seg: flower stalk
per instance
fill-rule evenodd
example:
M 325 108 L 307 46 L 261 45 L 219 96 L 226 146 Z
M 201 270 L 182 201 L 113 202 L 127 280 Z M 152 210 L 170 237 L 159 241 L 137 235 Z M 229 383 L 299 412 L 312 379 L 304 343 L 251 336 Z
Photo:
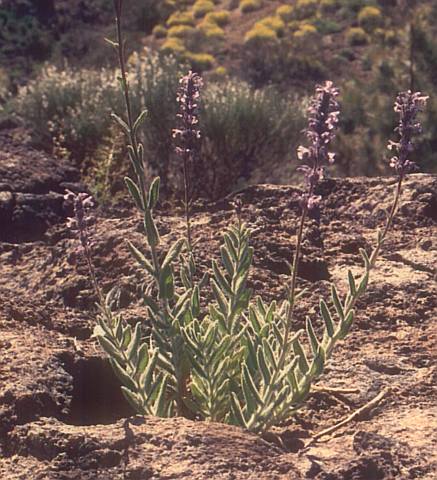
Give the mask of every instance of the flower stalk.
M 304 173 L 306 184 L 306 192 L 300 197 L 302 209 L 296 241 L 288 299 L 283 349 L 278 365 L 278 369 L 283 368 L 289 351 L 289 340 L 296 296 L 297 277 L 303 237 L 304 225 L 309 211 L 317 206 L 321 197 L 314 194 L 317 186 L 324 177 L 325 164 L 331 165 L 334 161 L 335 155 L 328 151 L 329 144 L 335 138 L 335 130 L 338 124 L 339 106 L 337 99 L 340 91 L 328 80 L 324 85 L 317 86 L 315 96 L 311 99 L 308 111 L 308 127 L 305 132 L 309 143 L 309 147 L 299 146 L 297 153 L 299 159 L 306 163 L 297 169 Z
M 186 226 L 186 234 L 189 250 L 192 251 L 191 216 L 191 205 L 193 198 L 193 188 L 191 180 L 193 176 L 193 172 L 196 161 L 196 158 L 199 154 L 199 142 L 201 135 L 198 125 L 199 121 L 198 114 L 200 94 L 200 90 L 203 84 L 201 77 L 196 73 L 190 71 L 187 75 L 181 78 L 177 99 L 179 106 L 179 112 L 177 115 L 180 124 L 179 128 L 173 129 L 173 136 L 178 142 L 175 150 L 182 160 L 183 164 L 184 196 L 184 206 Z
M 85 193 L 76 194 L 69 190 L 68 189 L 64 197 L 64 198 L 67 203 L 72 203 L 73 207 L 74 217 L 68 218 L 68 222 L 67 224 L 70 229 L 76 231 L 80 242 L 79 253 L 82 253 L 86 261 L 88 269 L 94 290 L 100 304 L 102 303 L 103 295 L 100 287 L 98 283 L 94 266 L 92 259 L 92 248 L 93 244 L 91 236 L 90 228 L 94 221 L 94 218 L 91 213 L 91 210 L 94 206 L 94 202 L 92 197 Z

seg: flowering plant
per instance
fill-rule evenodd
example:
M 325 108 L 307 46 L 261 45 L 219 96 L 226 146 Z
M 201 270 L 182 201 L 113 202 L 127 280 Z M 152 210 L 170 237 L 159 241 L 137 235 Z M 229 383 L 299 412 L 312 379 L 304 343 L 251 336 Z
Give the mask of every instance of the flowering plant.
M 318 87 L 308 109 L 307 147 L 298 147 L 298 157 L 306 163 L 301 169 L 305 175 L 307 186 L 301 198 L 301 214 L 287 296 L 281 301 L 266 302 L 260 297 L 253 298 L 247 283 L 254 251 L 250 244 L 250 231 L 238 214 L 238 222 L 226 231 L 220 251 L 221 262 L 212 262 L 212 277 L 209 282 L 213 300 L 205 306 L 203 301 L 208 279 L 205 275 L 200 282 L 194 282 L 195 267 L 188 213 L 186 208 L 187 234 L 172 245 L 168 251 L 158 251 L 160 238 L 153 214 L 159 198 L 159 179 L 155 179 L 146 189 L 142 156 L 143 149 L 135 134 L 144 114 L 132 119 L 120 28 L 121 0 L 114 0 L 116 5 L 118 42 L 114 44 L 119 54 L 123 92 L 126 104 L 126 119 L 115 117 L 126 133 L 135 178 L 126 178 L 126 183 L 135 204 L 144 216 L 144 233 L 148 249 L 146 253 L 129 242 L 131 253 L 144 270 L 146 281 L 144 296 L 151 328 L 147 334 L 142 321 L 131 327 L 115 309 L 115 292 L 111 291 L 104 299 L 96 285 L 100 308 L 95 334 L 120 379 L 125 396 L 138 413 L 165 416 L 182 415 L 186 417 L 237 424 L 258 434 L 290 419 L 306 399 L 314 383 L 322 373 L 338 342 L 346 337 L 353 323 L 356 302 L 367 289 L 370 275 L 392 224 L 400 198 L 402 181 L 410 166 L 407 156 L 412 150 L 411 134 L 420 131 L 416 117 L 426 98 L 410 92 L 398 95 L 395 110 L 400 113 L 399 142 L 391 145 L 399 152 L 394 162 L 399 178 L 395 199 L 384 230 L 378 233 L 376 244 L 370 254 L 361 249 L 365 269 L 358 281 L 348 271 L 348 291 L 344 295 L 332 284 L 330 300 L 320 299 L 319 311 L 323 326 L 323 335 L 317 335 L 312 321 L 308 316 L 305 330 L 292 331 L 295 304 L 304 291 L 297 292 L 298 269 L 307 214 L 319 201 L 315 190 L 323 175 L 324 164 L 331 164 L 335 156 L 327 150 L 335 132 L 339 116 L 338 91 L 330 81 Z M 196 151 L 196 145 L 200 134 L 197 125 L 200 78 L 191 72 L 181 80 L 179 127 L 174 131 L 180 143 L 177 148 L 183 159 L 185 172 Z M 77 201 L 76 215 L 82 246 L 90 244 L 84 228 L 82 205 L 89 202 L 79 195 Z M 185 199 L 188 206 L 187 182 L 185 180 Z

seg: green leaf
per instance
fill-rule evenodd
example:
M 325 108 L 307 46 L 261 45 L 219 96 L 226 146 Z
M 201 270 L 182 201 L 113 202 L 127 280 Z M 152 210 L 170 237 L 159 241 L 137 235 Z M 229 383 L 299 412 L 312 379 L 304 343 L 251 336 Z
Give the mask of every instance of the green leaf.
M 338 339 L 342 339 L 345 338 L 349 331 L 353 323 L 354 317 L 354 312 L 352 309 L 341 324 L 340 329 L 340 331 L 337 337 Z
M 159 177 L 156 177 L 152 182 L 149 189 L 148 202 L 148 209 L 153 210 L 156 206 L 159 199 L 160 179 Z
M 149 362 L 148 344 L 145 341 L 140 347 L 138 350 L 137 361 L 136 370 L 135 375 L 142 375 L 142 374 L 146 368 Z
M 368 285 L 369 273 L 369 271 L 367 271 L 363 276 L 361 280 L 358 288 L 357 293 L 359 295 L 363 294 L 366 290 Z
M 241 408 L 239 400 L 235 392 L 231 392 L 231 404 L 232 412 L 235 418 L 237 425 L 238 425 L 244 428 L 247 428 L 247 423 L 245 420 L 243 412 Z
M 126 371 L 117 361 L 112 358 L 111 357 L 110 362 L 112 367 L 117 376 L 122 383 L 122 384 L 128 388 L 133 391 L 137 391 L 137 387 L 135 383 L 131 377 Z
M 362 248 L 359 249 L 361 255 L 363 259 L 365 264 L 366 270 L 370 269 L 370 259 L 366 251 Z
M 221 256 L 223 264 L 226 270 L 231 278 L 233 277 L 235 272 L 234 269 L 234 265 L 233 267 L 232 261 L 226 248 L 222 246 L 220 250 L 221 252 Z
M 312 363 L 310 371 L 310 377 L 312 377 L 316 378 L 322 374 L 324 367 L 326 359 L 325 354 L 325 352 L 322 346 L 320 345 L 314 358 L 312 362 Z
M 199 316 L 200 314 L 200 295 L 198 286 L 195 286 L 191 297 L 191 304 L 192 314 L 195 318 Z
M 103 349 L 109 356 L 109 357 L 114 359 L 122 363 L 124 363 L 124 359 L 115 346 L 107 337 L 106 337 L 101 336 L 97 337 L 100 344 Z
M 143 202 L 142 200 L 140 191 L 138 187 L 134 181 L 128 177 L 124 178 L 125 183 L 134 202 L 137 208 L 143 211 L 144 209 Z
M 350 291 L 353 297 L 354 296 L 356 295 L 356 287 L 355 280 L 351 271 L 349 269 L 348 272 L 348 279 Z
M 139 264 L 145 269 L 146 269 L 148 273 L 154 276 L 155 272 L 153 267 L 150 261 L 145 257 L 143 253 L 132 244 L 132 242 L 128 241 L 128 247 L 131 253 Z
M 133 128 L 134 133 L 135 135 L 139 127 L 144 120 L 147 114 L 147 110 L 145 109 L 144 109 L 137 118 L 134 123 Z
M 122 386 L 121 389 L 123 393 L 124 396 L 133 409 L 140 414 L 144 414 L 147 413 L 145 409 L 139 396 L 124 386 Z
M 104 41 L 105 41 L 110 45 L 115 48 L 118 49 L 119 44 L 117 43 L 119 42 L 115 42 L 110 39 L 106 37 L 104 37 Z
M 227 316 L 228 314 L 228 302 L 226 298 L 214 279 L 211 279 L 211 285 L 214 295 L 214 296 L 223 315 Z
M 155 409 L 156 415 L 161 417 L 165 417 L 167 416 L 166 393 L 167 388 L 168 378 L 166 375 L 162 380 L 160 384 L 155 405 Z
M 174 293 L 174 282 L 173 273 L 170 265 L 168 265 L 163 269 L 161 270 L 159 280 L 159 294 L 160 298 L 169 300 L 173 299 Z
M 111 113 L 111 115 L 112 119 L 116 121 L 123 130 L 125 133 L 129 135 L 130 131 L 129 127 L 125 121 L 120 117 L 114 113 Z
M 266 358 L 261 346 L 258 347 L 257 355 L 258 365 L 260 370 L 263 377 L 264 383 L 267 387 L 269 384 L 271 378 L 271 374 L 267 365 Z
M 320 309 L 321 315 L 325 323 L 327 333 L 329 337 L 333 337 L 334 333 L 334 324 L 329 310 L 327 306 L 325 301 L 322 298 L 320 301 Z
M 237 256 L 237 252 L 231 239 L 229 235 L 230 234 L 225 234 L 223 238 L 227 249 L 229 254 L 232 259 L 236 262 L 238 257 Z
M 185 239 L 178 239 L 172 246 L 167 253 L 162 264 L 161 268 L 163 269 L 165 268 L 173 262 L 179 255 L 183 246 L 185 243 Z
M 317 352 L 319 347 L 319 343 L 310 319 L 308 316 L 306 319 L 306 329 L 310 342 L 313 354 L 317 354 L 315 353 Z
M 130 361 L 131 361 L 136 358 L 137 354 L 138 356 L 138 351 L 141 339 L 141 322 L 137 322 L 131 341 L 127 349 L 127 356 L 129 360 Z
M 306 356 L 305 352 L 299 340 L 297 339 L 293 344 L 293 349 L 296 356 L 297 358 L 298 356 L 298 361 L 299 369 L 304 376 L 309 370 L 309 365 Z
M 242 370 L 242 377 L 241 375 L 242 382 L 242 388 L 246 403 L 248 412 L 255 412 L 258 405 L 262 405 L 262 400 L 256 387 L 253 378 L 248 369 L 246 365 L 243 365 Z
M 213 261 L 212 264 L 213 271 L 215 280 L 222 290 L 229 296 L 233 295 L 229 282 L 226 279 L 218 266 L 216 261 Z
M 149 361 L 145 369 L 141 375 L 139 383 L 140 383 L 141 388 L 147 392 L 151 392 L 153 376 L 158 359 L 158 350 L 153 350 L 151 354 Z
M 159 245 L 160 239 L 159 234 L 150 209 L 146 208 L 144 215 L 144 224 L 149 245 L 153 248 Z
M 110 329 L 106 330 L 99 324 L 98 324 L 94 326 L 93 333 L 91 337 L 92 338 L 103 337 L 112 333 L 108 330 Z
M 344 318 L 344 311 L 335 285 L 331 284 L 331 295 L 334 307 L 340 319 L 343 320 Z
M 145 304 L 156 316 L 159 312 L 159 308 L 158 305 L 152 297 L 147 295 L 144 295 L 143 298 Z

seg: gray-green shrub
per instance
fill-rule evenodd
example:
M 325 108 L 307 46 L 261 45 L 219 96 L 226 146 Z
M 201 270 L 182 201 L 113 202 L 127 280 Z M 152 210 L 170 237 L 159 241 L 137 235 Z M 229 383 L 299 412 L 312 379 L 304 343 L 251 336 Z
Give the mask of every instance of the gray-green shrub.
M 303 126 L 303 109 L 297 99 L 283 96 L 273 89 L 269 88 L 257 90 L 243 82 L 230 81 L 222 84 L 210 84 L 203 93 L 200 123 L 203 137 L 202 150 L 202 157 L 208 166 L 209 178 L 208 186 L 217 194 L 223 193 L 231 177 L 243 184 L 247 181 L 254 169 L 264 165 L 272 165 L 275 161 L 289 158 L 291 153 L 295 148 L 298 136 Z
M 207 84 L 200 116 L 203 132 L 203 143 L 201 155 L 208 167 L 198 175 L 204 192 L 215 196 L 227 193 L 243 181 L 247 181 L 253 169 L 289 155 L 302 125 L 302 114 L 299 102 L 282 96 L 271 88 L 256 90 L 247 84 L 227 81 Z M 54 139 L 79 160 L 94 153 L 98 146 L 110 135 L 110 115 L 112 111 L 120 112 L 122 108 L 118 90 L 119 86 L 116 73 L 112 69 L 90 70 L 77 70 L 66 65 L 64 69 L 46 66 L 38 77 L 19 90 L 18 94 L 6 108 L 18 115 L 30 127 L 34 140 L 40 145 L 51 145 Z M 129 80 L 133 110 L 136 115 L 145 108 L 148 113 L 137 133 L 144 146 L 144 156 L 150 177 L 156 174 L 161 176 L 167 192 L 177 189 L 177 161 L 174 157 L 172 131 L 177 108 L 176 96 L 181 74 L 185 66 L 171 56 L 165 56 L 147 51 L 141 56 L 136 55 L 131 58 Z M 229 182 L 230 175 L 235 181 Z

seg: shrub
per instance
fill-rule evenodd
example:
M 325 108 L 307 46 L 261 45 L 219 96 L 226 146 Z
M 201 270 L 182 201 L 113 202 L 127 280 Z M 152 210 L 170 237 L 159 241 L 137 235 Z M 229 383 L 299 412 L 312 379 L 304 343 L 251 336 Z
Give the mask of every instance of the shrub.
M 207 40 L 212 40 L 210 41 L 219 40 L 223 40 L 225 36 L 225 33 L 223 29 L 216 24 L 211 22 L 203 21 L 198 26 L 199 30 L 203 33 Z
M 186 25 L 178 25 L 169 28 L 167 34 L 168 38 L 174 37 L 184 39 L 192 37 L 196 31 L 197 30 L 193 27 Z
M 181 55 L 185 53 L 186 52 L 186 48 L 181 38 L 174 37 L 170 38 L 169 38 L 161 45 L 160 50 L 163 54 L 170 55 Z
M 214 23 L 219 26 L 222 27 L 226 26 L 229 23 L 230 19 L 230 15 L 228 11 L 224 10 L 221 10 L 209 13 L 205 16 L 205 21 L 209 23 Z
M 375 28 L 380 27 L 383 23 L 383 18 L 380 9 L 376 7 L 369 6 L 363 8 L 359 13 L 358 17 L 358 21 L 360 25 L 364 29 L 369 32 L 373 31 Z
M 239 182 L 244 184 L 256 168 L 264 167 L 267 171 L 275 162 L 287 157 L 290 153 L 302 127 L 303 114 L 300 104 L 281 95 L 272 89 L 255 90 L 243 82 L 228 81 L 230 82 L 209 85 L 203 95 L 203 106 L 200 116 L 200 126 L 203 133 L 202 156 L 208 161 L 211 176 L 208 183 L 214 196 L 220 196 L 230 191 Z
M 45 66 L 36 80 L 32 80 L 25 86 L 20 88 L 17 95 L 11 102 L 10 109 L 22 118 L 27 125 L 31 126 L 33 139 L 37 144 L 45 147 L 52 146 L 54 142 L 59 143 L 77 158 L 82 158 L 94 149 L 108 131 L 111 122 L 110 117 L 110 112 L 119 108 L 118 83 L 115 72 L 104 69 L 97 71 L 83 69 L 77 70 L 67 66 L 62 70 L 52 66 Z
M 369 42 L 368 36 L 364 30 L 362 28 L 358 27 L 350 27 L 346 33 L 346 39 L 349 44 L 353 46 L 360 46 L 365 45 Z
M 398 35 L 395 30 L 388 30 L 386 31 L 385 32 L 384 39 L 384 43 L 388 46 L 392 47 L 398 45 L 399 43 L 399 39 Z
M 300 39 L 308 39 L 317 35 L 317 29 L 314 25 L 305 23 L 300 25 L 299 29 L 293 34 L 294 37 Z
M 205 16 L 208 13 L 212 12 L 214 9 L 214 4 L 212 1 L 208 0 L 197 0 L 193 6 L 193 13 L 195 18 L 201 18 Z
M 297 0 L 294 10 L 294 14 L 295 18 L 299 20 L 306 19 L 315 15 L 317 11 L 318 5 L 318 0 Z
M 281 5 L 281 6 L 277 8 L 276 13 L 284 22 L 288 22 L 292 20 L 293 20 L 294 16 L 293 15 L 294 10 L 293 6 L 289 5 Z
M 167 35 L 167 30 L 164 26 L 160 25 L 156 25 L 153 29 L 152 32 L 155 38 L 160 39 L 165 38 Z
M 217 77 L 222 78 L 227 76 L 228 75 L 228 71 L 227 71 L 226 67 L 222 66 L 218 66 L 214 71 L 214 73 Z
M 178 26 L 179 25 L 183 25 L 194 26 L 195 24 L 194 18 L 191 12 L 183 12 L 177 11 L 172 14 L 168 19 L 166 23 L 168 27 Z
M 249 13 L 258 10 L 262 7 L 262 1 L 260 0 L 241 0 L 240 3 L 240 8 L 243 14 L 244 13 Z
M 335 21 L 331 20 L 328 18 L 321 17 L 316 19 L 313 23 L 313 24 L 317 29 L 318 32 L 323 35 L 326 35 L 338 33 L 343 29 L 341 24 L 340 24 Z
M 277 35 L 275 31 L 271 28 L 267 26 L 260 23 L 256 23 L 246 34 L 244 40 L 247 45 L 255 46 L 264 45 L 268 45 L 277 42 Z
M 148 112 L 138 132 L 144 145 L 144 157 L 149 170 L 149 174 L 159 174 L 167 183 L 169 190 L 172 186 L 170 172 L 172 161 L 174 154 L 172 134 L 177 107 L 175 100 L 179 83 L 179 77 L 187 66 L 172 56 L 164 56 L 153 54 L 148 50 L 141 56 L 136 55 L 133 62 L 133 69 L 130 80 L 134 112 L 138 114 L 144 107 Z M 173 37 L 172 41 L 179 41 Z
M 341 5 L 339 0 L 321 0 L 320 3 L 320 10 L 322 14 L 328 14 L 333 13 L 339 9 Z
M 187 52 L 185 56 L 187 60 L 191 63 L 193 70 L 199 73 L 212 69 L 215 62 L 215 58 L 211 54 L 205 53 L 199 53 Z
M 284 35 L 285 28 L 285 24 L 281 18 L 276 16 L 269 16 L 271 17 L 266 17 L 258 22 L 257 23 L 256 25 L 262 25 L 274 31 L 277 35 L 279 37 Z

